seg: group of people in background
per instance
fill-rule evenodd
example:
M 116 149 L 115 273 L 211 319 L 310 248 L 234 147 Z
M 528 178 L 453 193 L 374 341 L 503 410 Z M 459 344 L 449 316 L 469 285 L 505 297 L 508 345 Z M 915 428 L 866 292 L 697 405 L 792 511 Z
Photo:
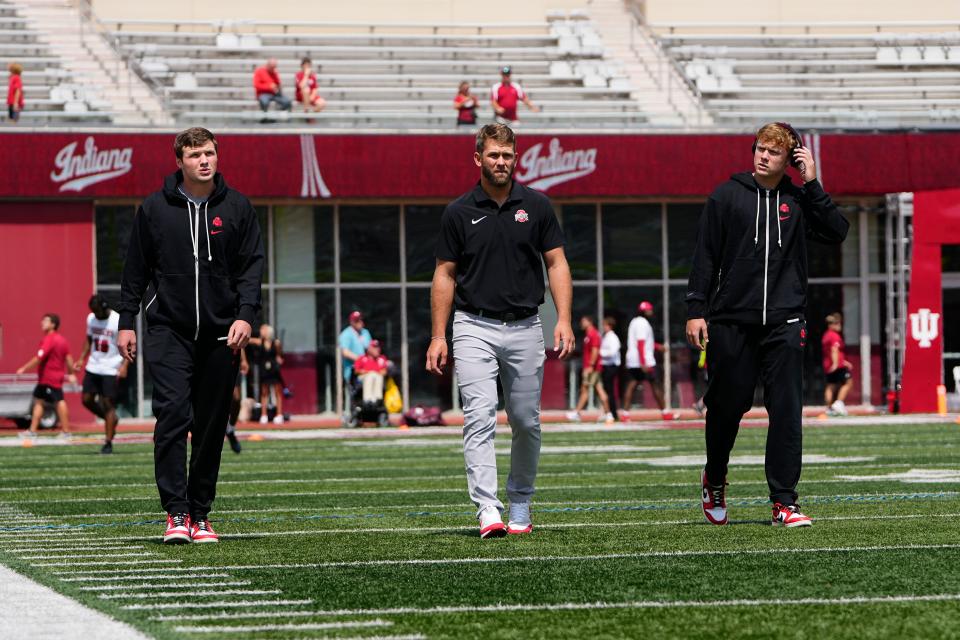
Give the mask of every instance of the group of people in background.
M 275 103 L 278 109 L 285 111 L 291 111 L 295 102 L 307 112 L 320 112 L 326 107 L 326 100 L 319 94 L 317 77 L 312 67 L 312 60 L 308 57 L 304 57 L 301 61 L 300 70 L 295 74 L 293 83 L 295 91 L 293 101 L 283 93 L 281 78 L 277 70 L 278 64 L 277 60 L 272 58 L 267 60 L 265 64 L 254 71 L 253 78 L 253 85 L 258 103 L 262 111 L 266 113 L 271 103 Z
M 338 340 L 343 366 L 343 378 L 349 403 L 353 385 L 358 386 L 363 403 L 373 403 L 381 401 L 384 395 L 384 385 L 390 362 L 383 354 L 380 341 L 374 338 L 366 327 L 363 314 L 355 309 L 348 317 L 348 326 L 343 329 Z
M 518 106 L 521 102 L 533 112 L 539 112 L 539 107 L 534 104 L 524 91 L 520 84 L 512 80 L 512 70 L 510 66 L 505 66 L 500 69 L 501 80 L 492 86 L 490 96 L 490 104 L 498 123 L 515 126 L 519 123 Z M 466 81 L 461 81 L 452 105 L 457 112 L 457 125 L 475 125 L 477 121 L 477 111 L 480 101 L 471 91 L 470 83 Z

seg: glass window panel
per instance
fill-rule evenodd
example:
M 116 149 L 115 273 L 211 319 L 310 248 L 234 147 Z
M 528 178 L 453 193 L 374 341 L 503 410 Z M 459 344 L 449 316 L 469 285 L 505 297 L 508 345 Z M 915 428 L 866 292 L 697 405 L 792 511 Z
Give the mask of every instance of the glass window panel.
M 667 208 L 669 278 L 687 278 L 692 265 L 692 260 L 695 250 L 699 220 L 703 207 L 703 203 L 686 203 L 682 204 L 670 204 Z
M 428 282 L 432 280 L 436 262 L 435 257 L 435 248 L 440 228 L 440 222 L 444 208 L 442 205 L 407 205 L 405 209 L 406 257 L 407 280 L 414 282 Z
M 366 327 L 374 338 L 381 342 L 382 353 L 399 367 L 401 366 L 402 344 L 400 308 L 400 289 L 342 289 L 341 294 L 341 305 L 343 316 L 340 320 L 342 328 L 348 327 L 347 318 L 352 311 L 360 311 L 364 317 Z
M 825 244 L 808 239 L 808 277 L 830 277 L 857 276 L 859 272 L 859 206 L 840 205 L 841 213 L 851 225 L 846 238 L 841 244 Z
M 136 209 L 136 205 L 98 205 L 95 209 L 97 282 L 99 285 L 120 284 L 122 272 Z
M 670 286 L 670 320 L 669 324 L 670 338 L 671 392 L 672 406 L 678 408 L 689 408 L 705 394 L 707 385 L 707 369 L 700 365 L 700 351 L 689 345 L 686 339 L 687 306 L 685 299 L 687 286 Z
M 409 400 L 411 405 L 423 404 L 429 406 L 437 406 L 444 410 L 450 410 L 453 404 L 452 397 L 453 369 L 452 350 L 447 352 L 451 356 L 443 376 L 438 376 L 425 372 L 425 355 L 430 345 L 431 331 L 430 290 L 426 288 L 409 288 L 407 294 L 408 326 L 408 335 L 407 340 L 410 360 L 409 373 Z M 449 348 L 450 344 L 452 316 L 446 332 Z
M 960 245 L 954 244 L 950 245 L 942 245 L 942 272 L 960 272 Z
M 332 282 L 334 278 L 333 220 L 332 207 L 290 206 L 274 207 L 275 269 L 277 283 L 292 283 Z
M 386 205 L 374 206 L 351 206 L 340 206 L 340 216 L 341 282 L 396 282 L 400 281 L 399 236 L 399 207 Z
M 301 291 L 276 291 L 276 334 L 282 343 L 284 354 L 282 372 L 285 386 L 293 394 L 285 400 L 285 411 L 296 414 L 310 414 L 335 410 L 335 343 L 334 292 L 330 290 L 315 291 L 305 290 Z
M 597 278 L 596 260 L 597 256 L 596 231 L 596 206 L 592 204 L 578 205 L 571 204 L 560 207 L 559 215 L 565 238 L 565 255 L 569 264 L 574 280 L 593 280 Z
M 870 273 L 885 273 L 887 268 L 886 263 L 886 244 L 885 227 L 887 218 L 885 213 L 877 215 L 871 214 L 867 216 L 868 242 L 868 261 Z
M 662 276 L 661 223 L 661 204 L 612 204 L 602 206 L 602 227 L 604 270 L 604 280 L 658 278 Z

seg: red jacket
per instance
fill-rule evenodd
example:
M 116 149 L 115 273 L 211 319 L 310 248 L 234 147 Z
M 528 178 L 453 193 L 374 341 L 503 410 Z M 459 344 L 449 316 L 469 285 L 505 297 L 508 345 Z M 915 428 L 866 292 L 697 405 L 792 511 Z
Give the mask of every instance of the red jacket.
M 257 97 L 264 94 L 273 95 L 275 92 L 273 86 L 274 84 L 279 88 L 281 84 L 279 74 L 274 70 L 269 69 L 265 66 L 256 69 L 253 76 L 253 84 Z
M 24 105 L 23 83 L 20 75 L 11 74 L 9 78 L 7 104 L 10 106 L 16 105 L 18 110 L 22 110 Z M 19 96 L 15 95 L 19 89 Z

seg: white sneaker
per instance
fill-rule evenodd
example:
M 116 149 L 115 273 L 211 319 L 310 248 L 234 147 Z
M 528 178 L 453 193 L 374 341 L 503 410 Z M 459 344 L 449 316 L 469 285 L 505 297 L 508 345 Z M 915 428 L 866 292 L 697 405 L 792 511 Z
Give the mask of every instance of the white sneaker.
M 604 422 L 609 425 L 610 424 L 614 424 L 616 420 L 612 413 L 606 413 L 604 416 Z
M 503 537 L 507 534 L 507 530 L 504 524 L 499 510 L 495 507 L 491 505 L 483 508 L 478 515 L 478 519 L 480 524 L 480 536 L 482 539 L 499 537 Z
M 58 436 L 58 439 L 61 440 L 68 441 L 72 439 L 72 436 L 70 432 L 63 431 L 62 430 Z
M 273 422 L 275 424 L 280 425 L 284 424 L 284 420 L 283 416 L 278 414 L 274 417 Z
M 533 527 L 530 512 L 530 502 L 519 502 L 515 503 L 511 502 L 510 507 L 510 517 L 507 529 L 507 533 L 516 535 L 521 534 L 526 534 L 532 532 Z
M 837 400 L 832 404 L 830 408 L 834 411 L 836 415 L 841 416 L 847 416 L 848 414 L 845 405 L 842 401 Z
M 264 425 L 268 424 L 269 420 L 267 415 L 265 414 L 267 413 L 264 413 L 260 416 L 259 423 Z
M 581 422 L 581 417 L 578 411 L 567 411 L 566 416 L 567 420 L 573 422 Z

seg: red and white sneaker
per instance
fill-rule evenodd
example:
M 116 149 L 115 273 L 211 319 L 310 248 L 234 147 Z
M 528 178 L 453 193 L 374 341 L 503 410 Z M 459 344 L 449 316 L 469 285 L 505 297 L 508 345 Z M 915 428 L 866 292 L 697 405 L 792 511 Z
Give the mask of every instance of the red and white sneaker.
M 530 514 L 530 502 L 521 502 L 515 503 L 511 502 L 510 507 L 510 516 L 507 528 L 507 533 L 514 535 L 526 534 L 531 533 L 533 528 L 532 521 Z
M 725 483 L 719 486 L 709 485 L 704 468 L 701 472 L 702 496 L 702 510 L 708 522 L 715 525 L 724 525 L 728 523 L 725 499 Z
M 480 524 L 480 536 L 482 539 L 504 537 L 507 533 L 507 529 L 502 520 L 500 512 L 495 506 L 487 506 L 480 511 L 478 517 Z
M 672 421 L 680 419 L 680 414 L 671 410 L 665 409 L 661 413 L 662 420 L 667 421 Z
M 163 537 L 163 542 L 167 544 L 186 544 L 191 542 L 191 537 L 190 528 L 191 524 L 189 514 L 183 513 L 168 513 L 167 522 L 167 527 Z
M 793 527 L 812 526 L 812 519 L 801 513 L 797 505 L 784 505 L 780 503 L 774 503 L 772 510 L 772 520 L 771 524 L 774 526 Z
M 204 518 L 193 522 L 191 529 L 191 537 L 194 543 L 214 543 L 219 542 L 219 538 L 213 529 L 208 519 Z

